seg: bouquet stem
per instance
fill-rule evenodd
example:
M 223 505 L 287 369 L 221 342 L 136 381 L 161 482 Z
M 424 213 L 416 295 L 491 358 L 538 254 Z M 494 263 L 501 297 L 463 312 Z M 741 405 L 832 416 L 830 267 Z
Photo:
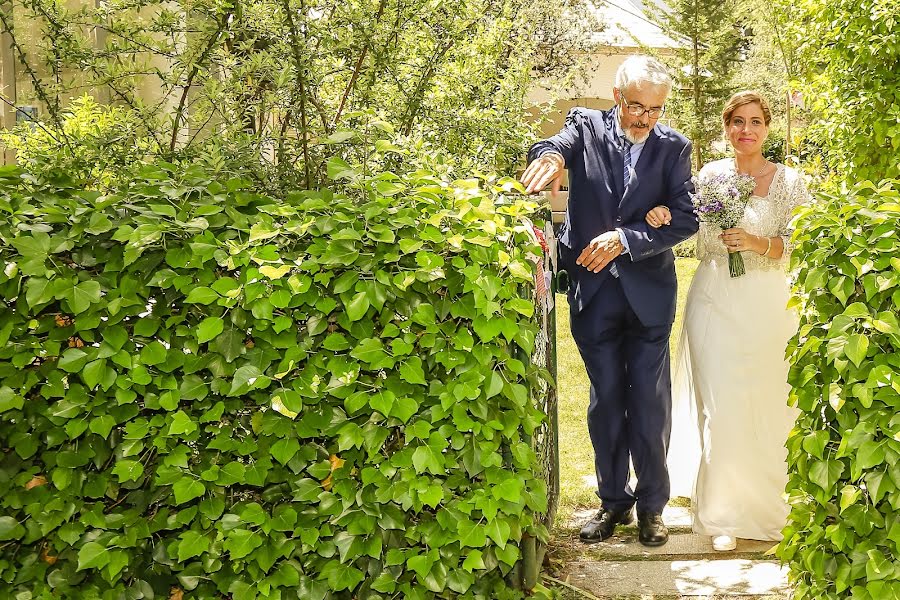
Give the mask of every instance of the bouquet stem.
M 730 276 L 733 278 L 741 276 L 745 274 L 745 267 L 743 258 L 740 252 L 734 252 L 728 254 L 728 261 Z

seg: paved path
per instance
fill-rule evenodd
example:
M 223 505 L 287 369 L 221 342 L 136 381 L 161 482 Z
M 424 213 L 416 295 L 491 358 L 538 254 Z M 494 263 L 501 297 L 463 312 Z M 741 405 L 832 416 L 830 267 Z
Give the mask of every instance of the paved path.
M 648 548 L 638 543 L 636 527 L 619 527 L 616 534 L 607 541 L 587 546 L 577 541 L 577 530 L 595 511 L 578 511 L 569 526 L 557 536 L 559 547 L 564 548 L 560 580 L 603 600 L 700 600 L 753 599 L 780 600 L 789 598 L 786 567 L 782 567 L 771 552 L 775 543 L 739 539 L 735 552 L 715 552 L 709 538 L 691 533 L 689 509 L 668 506 L 663 516 L 670 529 L 669 543 L 657 548 Z M 573 600 L 584 597 L 574 593 L 562 597 Z

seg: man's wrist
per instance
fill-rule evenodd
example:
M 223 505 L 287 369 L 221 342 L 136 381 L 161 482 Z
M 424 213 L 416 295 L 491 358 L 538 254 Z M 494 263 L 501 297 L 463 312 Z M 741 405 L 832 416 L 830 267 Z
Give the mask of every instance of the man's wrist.
M 559 152 L 554 150 L 550 150 L 540 155 L 539 158 L 542 159 L 546 158 L 553 161 L 557 164 L 559 168 L 565 168 L 565 157 Z
M 619 228 L 614 229 L 618 233 L 620 250 L 619 254 L 630 254 L 630 250 L 628 246 L 627 238 L 625 236 L 624 232 Z

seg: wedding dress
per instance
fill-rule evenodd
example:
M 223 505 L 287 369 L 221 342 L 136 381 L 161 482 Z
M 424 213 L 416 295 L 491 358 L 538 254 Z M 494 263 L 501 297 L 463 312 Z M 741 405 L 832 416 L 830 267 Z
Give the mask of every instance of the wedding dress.
M 799 172 L 779 164 L 766 197 L 751 196 L 738 227 L 760 236 L 782 236 L 786 248 L 778 261 L 744 251 L 746 274 L 732 279 L 729 274 L 727 251 L 719 238 L 720 228 L 701 222 L 697 245 L 698 266 L 688 294 L 673 383 L 673 437 L 669 455 L 672 495 L 691 495 L 695 533 L 779 541 L 789 509 L 782 496 L 787 480 L 785 442 L 798 413 L 786 404 L 789 391 L 785 347 L 798 325 L 797 315 L 787 308 L 790 290 L 786 266 L 790 255 L 789 224 L 792 210 L 809 198 Z M 734 169 L 731 159 L 708 164 L 705 169 Z

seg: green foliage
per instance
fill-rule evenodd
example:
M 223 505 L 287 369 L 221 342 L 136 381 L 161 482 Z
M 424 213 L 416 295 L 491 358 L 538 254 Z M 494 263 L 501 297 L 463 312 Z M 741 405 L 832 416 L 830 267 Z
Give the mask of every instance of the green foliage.
M 898 29 L 900 9 L 896 3 L 885 0 L 841 0 L 833 2 L 803 0 L 794 3 L 793 35 L 800 48 L 802 64 L 806 65 L 807 97 L 814 113 L 810 129 L 816 144 L 823 149 L 827 167 L 837 174 L 853 173 L 853 178 L 873 181 L 900 176 L 900 99 L 896 92 L 900 84 Z
M 80 152 L 78 136 L 65 128 L 66 97 L 90 91 L 102 103 L 114 103 L 139 136 L 141 152 L 168 160 L 217 156 L 240 163 L 258 163 L 254 177 L 275 194 L 294 189 L 314 189 L 327 182 L 327 164 L 333 156 L 353 163 L 364 163 L 375 140 L 387 137 L 403 148 L 426 147 L 437 153 L 455 154 L 470 172 L 510 172 L 520 161 L 536 127 L 524 109 L 533 66 L 564 80 L 589 35 L 559 37 L 560 23 L 571 33 L 571 17 L 539 0 L 460 0 L 456 2 L 373 0 L 251 0 L 239 3 L 199 1 L 188 5 L 150 0 L 81 3 L 75 8 L 53 0 L 11 0 L 11 9 L 0 15 L 4 27 L 9 29 L 20 73 L 29 79 L 18 101 L 38 104 L 43 122 L 60 132 L 56 152 Z M 372 170 L 404 171 L 405 165 L 388 157 L 385 163 L 369 165 Z M 111 173 L 131 152 L 105 158 Z
M 666 32 L 683 43 L 672 54 L 660 56 L 668 65 L 675 79 L 668 115 L 676 126 L 685 132 L 694 144 L 694 165 L 698 169 L 709 160 L 711 142 L 721 135 L 722 125 L 719 116 L 724 102 L 734 90 L 731 82 L 741 50 L 746 41 L 738 20 L 738 2 L 734 0 L 676 0 L 669 3 L 671 10 L 659 12 L 656 18 Z
M 6 147 L 16 151 L 17 162 L 33 172 L 40 173 L 43 180 L 76 180 L 88 185 L 106 189 L 128 175 L 131 166 L 138 163 L 148 149 L 146 137 L 132 114 L 121 107 L 100 105 L 89 95 L 74 100 L 60 115 L 60 128 L 56 130 L 29 122 L 18 125 L 15 129 L 0 131 L 0 141 Z
M 819 193 L 821 203 L 805 208 L 798 217 L 792 266 L 800 269 L 794 302 L 801 310 L 801 327 L 789 344 L 791 403 L 803 411 L 788 440 L 790 476 L 788 487 L 792 512 L 778 553 L 790 566 L 797 600 L 852 598 L 856 600 L 880 600 L 900 595 L 900 576 L 895 558 L 900 554 L 900 416 L 900 324 L 897 317 L 900 299 L 900 181 L 886 181 L 878 185 L 867 182 Z
M 144 164 L 102 194 L 75 182 L 45 180 L 40 174 L 8 168 L 0 172 L 0 515 L 0 597 L 165 598 L 185 592 L 192 598 L 503 598 L 522 597 L 504 582 L 520 557 L 520 543 L 527 535 L 547 539 L 539 517 L 548 505 L 529 437 L 544 419 L 531 395 L 550 375 L 529 362 L 538 329 L 532 304 L 533 258 L 541 252 L 521 220 L 534 205 L 504 203 L 503 193 L 517 186 L 511 181 L 446 180 L 422 171 L 403 177 L 387 172 L 366 175 L 358 168 L 333 158 L 326 168 L 346 190 L 295 191 L 279 198 L 259 193 L 247 179 L 223 177 L 200 165 Z

